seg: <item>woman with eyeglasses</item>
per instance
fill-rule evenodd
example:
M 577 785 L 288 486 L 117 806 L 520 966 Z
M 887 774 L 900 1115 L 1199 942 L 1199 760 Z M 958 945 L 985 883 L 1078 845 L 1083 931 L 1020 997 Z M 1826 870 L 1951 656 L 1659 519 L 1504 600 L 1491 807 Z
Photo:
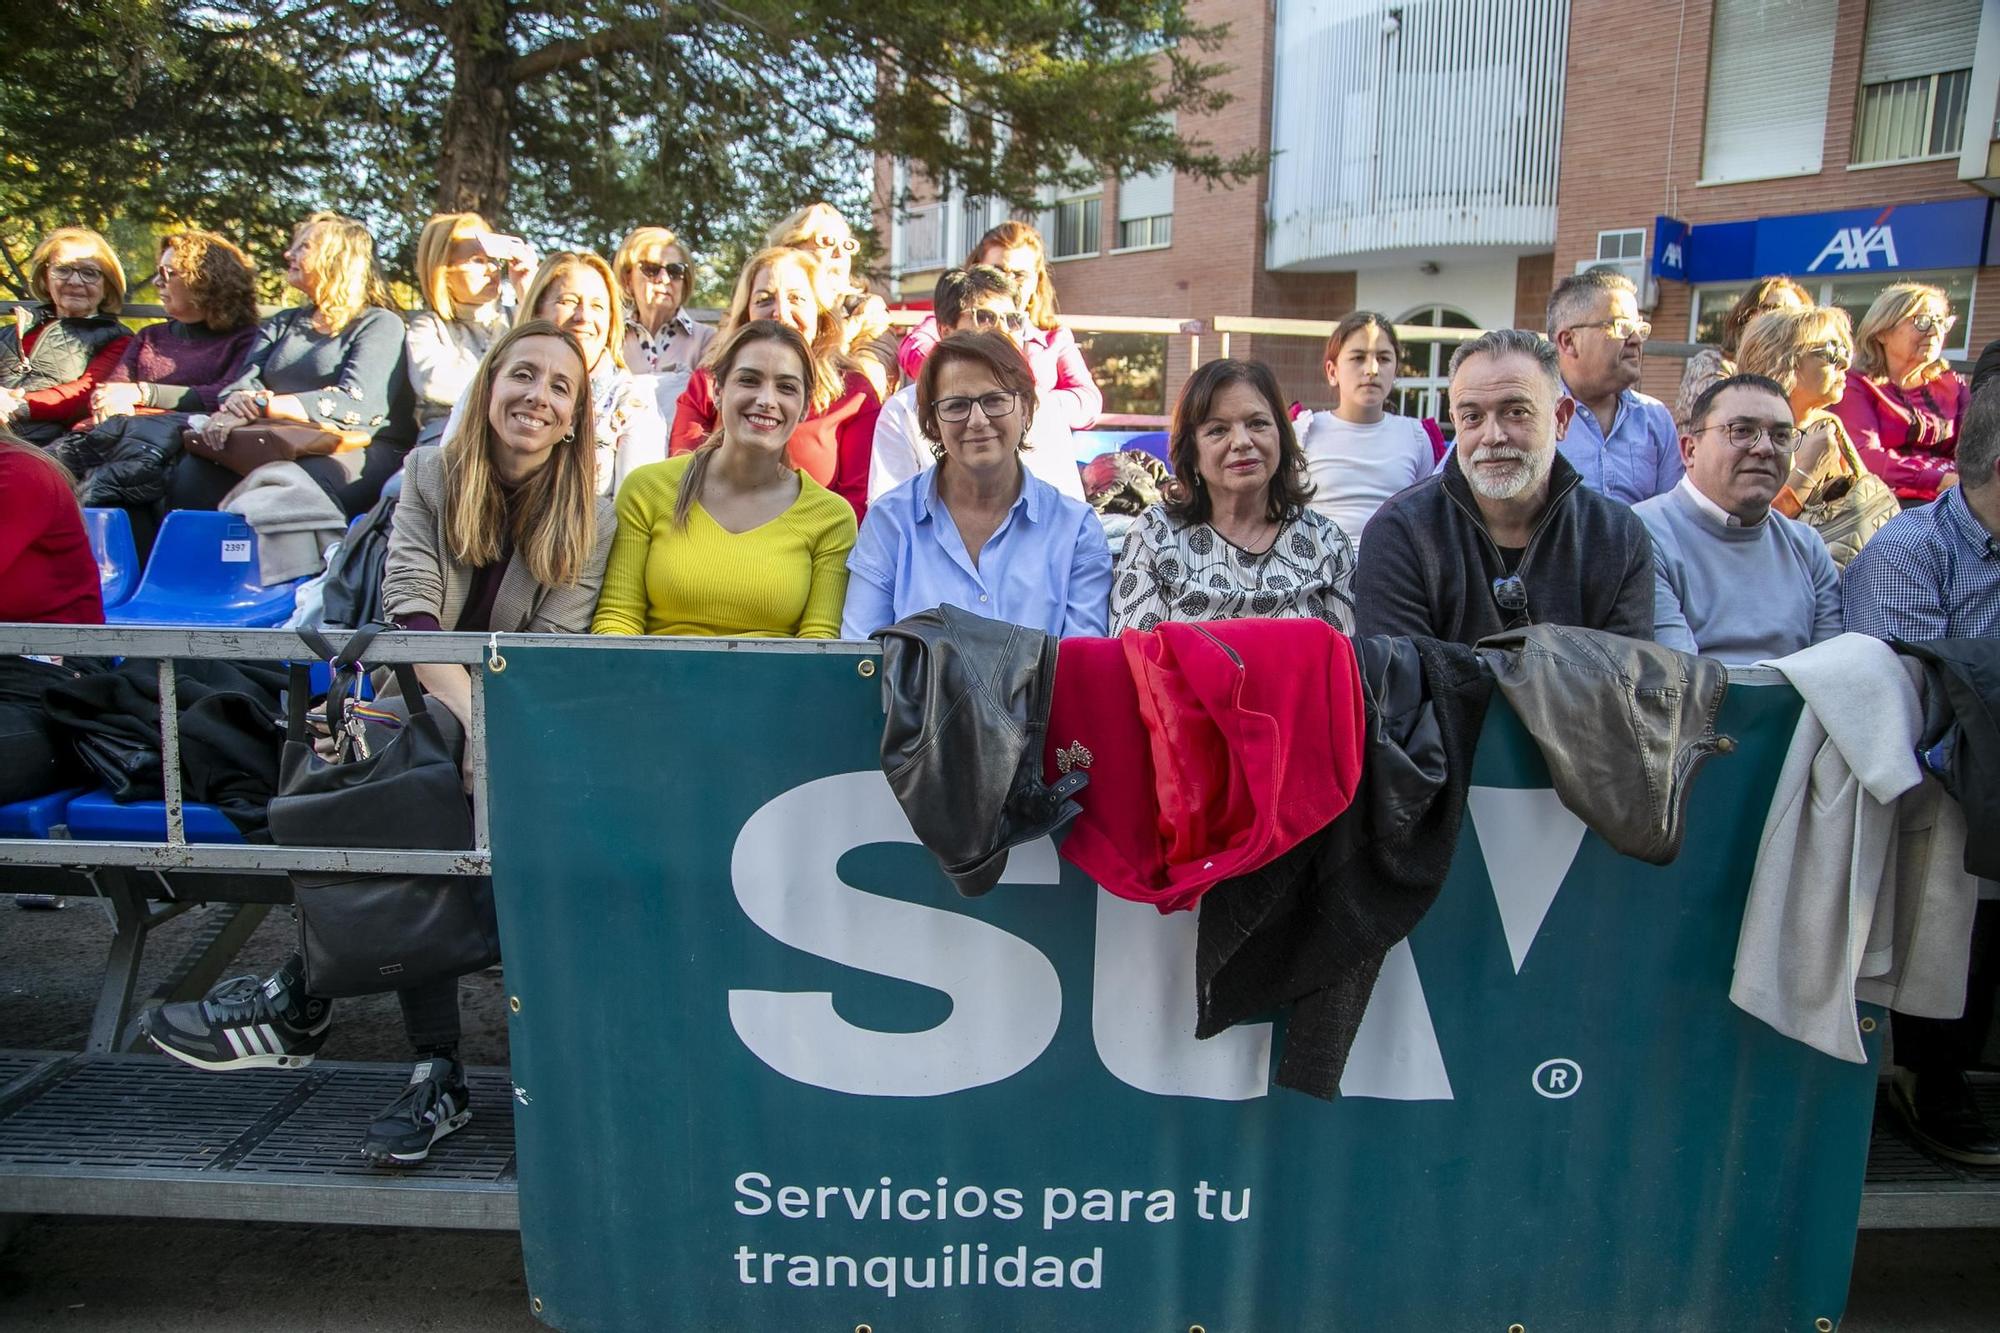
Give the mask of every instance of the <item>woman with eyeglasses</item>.
M 1111 631 L 1151 630 L 1164 621 L 1198 621 L 1246 618 L 1315 618 L 1353 632 L 1355 558 L 1350 540 L 1337 524 L 1309 507 L 1313 489 L 1276 376 L 1263 362 L 1222 359 L 1203 364 L 1189 377 L 1175 406 L 1170 434 L 1171 497 L 1146 512 L 1128 533 L 1115 567 L 1111 600 Z
M 845 218 L 829 204 L 818 202 L 802 207 L 770 229 L 766 239 L 767 246 L 796 248 L 812 254 L 819 261 L 822 303 L 842 321 L 843 349 L 855 368 L 868 377 L 879 398 L 885 398 L 897 380 L 897 339 L 890 330 L 886 304 L 853 271 L 860 246 Z
M 613 496 L 632 472 L 666 457 L 666 431 L 652 390 L 625 368 L 621 347 L 622 309 L 612 267 L 600 256 L 590 251 L 559 251 L 548 256 L 529 282 L 514 319 L 516 327 L 535 320 L 548 321 L 576 339 L 586 355 L 596 440 L 594 475 L 595 495 Z M 461 398 L 446 426 L 443 438 L 449 442 L 461 422 L 467 404 Z
M 811 349 L 815 369 L 807 411 L 790 434 L 785 453 L 793 466 L 850 503 L 858 519 L 866 510 L 871 451 L 881 402 L 871 381 L 846 354 L 843 326 L 837 314 L 824 305 L 818 260 L 806 250 L 778 246 L 758 252 L 745 263 L 720 329 L 717 347 L 752 321 L 774 321 L 795 331 Z M 671 454 L 690 453 L 712 438 L 721 423 L 715 369 L 716 347 L 710 347 L 710 362 L 697 369 L 678 399 L 670 437 Z
M 848 580 L 845 563 L 857 531 L 853 510 L 795 462 L 786 448 L 815 400 L 819 361 L 804 337 L 791 324 L 753 318 L 723 333 L 704 371 L 715 385 L 719 425 L 699 448 L 637 472 L 617 496 L 617 528 L 591 630 L 598 634 L 747 638 L 834 638 L 837 633 Z
M 414 400 L 408 379 L 404 324 L 398 306 L 378 271 L 374 237 L 362 222 L 329 212 L 316 212 L 301 222 L 285 252 L 287 285 L 300 292 L 303 301 L 262 321 L 245 361 L 245 372 L 198 431 L 191 431 L 167 484 L 167 507 L 214 510 L 244 478 L 216 460 L 232 429 L 263 421 L 311 424 L 361 442 L 335 453 L 302 457 L 295 461 L 350 517 L 371 508 L 387 480 L 399 470 L 416 434 Z
M 426 308 L 409 321 L 406 337 L 409 381 L 416 396 L 420 445 L 438 442 L 455 405 L 468 388 L 483 356 L 509 324 L 503 302 L 504 289 L 510 285 L 518 297 L 534 270 L 520 242 L 493 233 L 478 213 L 463 212 L 434 215 L 421 231 L 414 254 L 417 284 Z
M 683 308 L 693 278 L 689 256 L 672 231 L 660 226 L 640 226 L 626 235 L 613 259 L 613 270 L 627 304 L 623 332 L 623 354 L 626 367 L 635 375 L 652 377 L 662 420 L 671 419 L 676 399 L 717 333 L 715 327 L 692 319 Z
M 1029 327 L 1022 345 L 1036 376 L 1045 412 L 1059 412 L 1068 428 L 1078 430 L 1091 428 L 1103 410 L 1103 399 L 1073 335 L 1059 323 L 1055 291 L 1048 271 L 1043 240 L 1032 226 L 1011 218 L 986 232 L 967 258 L 966 264 L 995 266 L 1014 277 L 1023 295 Z M 903 341 L 898 356 L 903 375 L 914 381 L 926 356 L 942 335 L 934 316 L 917 325 Z
M 1674 421 L 1683 425 L 1694 402 L 1709 386 L 1738 372 L 1737 358 L 1741 338 L 1750 321 L 1769 311 L 1808 308 L 1815 303 L 1800 285 L 1787 277 L 1773 276 L 1758 280 L 1731 306 L 1722 323 L 1718 347 L 1704 347 L 1687 361 L 1674 407 Z
M 1776 309 L 1752 320 L 1739 339 L 1738 370 L 1771 378 L 1785 390 L 1800 436 L 1799 448 L 1790 456 L 1788 479 L 1771 506 L 1780 513 L 1816 529 L 1837 565 L 1843 567 L 1901 507 L 1886 483 L 1867 468 L 1832 407 L 1844 396 L 1853 355 L 1850 320 L 1840 307 L 1805 307 Z
M 1094 510 L 1035 476 L 1022 460 L 1037 407 L 1033 376 L 1017 344 L 1000 331 L 954 332 L 927 359 L 915 387 L 920 430 L 938 456 L 936 465 L 897 486 L 872 505 L 847 562 L 849 580 L 840 637 L 859 640 L 913 613 L 948 604 L 978 615 L 1063 636 L 1104 636 L 1113 560 Z
M 947 333 L 998 332 L 1020 347 L 1025 341 L 1026 323 L 1014 277 L 998 269 L 980 264 L 970 269 L 949 269 L 934 286 L 933 307 Z M 899 389 L 883 406 L 875 430 L 869 482 L 869 503 L 936 462 L 938 445 L 921 428 L 915 380 Z M 1065 495 L 1080 501 L 1085 498 L 1074 443 L 1060 413 L 1045 410 L 1044 396 L 1036 389 L 1035 411 L 1023 445 L 1026 468 Z
M 1890 486 L 1906 506 L 1928 503 L 1942 490 L 1958 483 L 1955 453 L 1958 430 L 1970 401 L 1969 387 L 1943 360 L 1944 340 L 1956 323 L 1944 291 L 1913 281 L 1887 286 L 1871 305 L 1855 334 L 1856 360 L 1848 374 L 1845 394 L 1834 408 L 1867 466 Z
M 85 227 L 61 227 L 47 234 L 32 253 L 28 273 L 31 301 L 15 308 L 13 320 L 0 331 L 0 423 L 31 443 L 48 444 L 89 414 L 92 395 L 117 366 L 133 334 L 118 319 L 126 289 L 125 276 L 115 254 L 101 235 Z

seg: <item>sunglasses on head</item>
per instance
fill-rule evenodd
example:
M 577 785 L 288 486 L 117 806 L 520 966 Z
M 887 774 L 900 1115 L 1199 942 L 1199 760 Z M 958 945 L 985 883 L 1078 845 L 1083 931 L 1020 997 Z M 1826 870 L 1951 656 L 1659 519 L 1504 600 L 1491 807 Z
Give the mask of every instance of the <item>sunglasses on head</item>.
M 811 244 L 818 249 L 852 255 L 858 251 L 858 242 L 850 236 L 839 236 L 829 233 L 825 233 L 810 238 Z
M 689 271 L 689 267 L 685 262 L 676 261 L 661 263 L 645 261 L 639 261 L 635 266 L 648 281 L 658 281 L 664 278 L 671 280 L 679 280 L 685 278 Z

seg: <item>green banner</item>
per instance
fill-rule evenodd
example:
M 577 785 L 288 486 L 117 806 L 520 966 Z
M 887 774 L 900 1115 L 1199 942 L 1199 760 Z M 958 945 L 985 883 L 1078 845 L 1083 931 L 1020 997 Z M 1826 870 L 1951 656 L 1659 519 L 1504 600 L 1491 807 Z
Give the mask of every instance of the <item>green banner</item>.
M 1681 858 L 1661 869 L 1616 856 L 1558 804 L 1534 744 L 1497 700 L 1482 738 L 1455 866 L 1436 906 L 1384 968 L 1335 1103 L 1269 1086 L 1281 1023 L 1194 1040 L 1193 915 L 1164 916 L 1099 891 L 1044 842 L 1015 850 L 1003 883 L 983 899 L 960 899 L 910 832 L 877 765 L 882 708 L 872 655 L 858 646 L 546 649 L 512 645 L 487 685 L 494 854 L 509 994 L 524 1256 L 540 1317 L 560 1329 L 758 1328 L 1177 1329 L 1800 1329 L 1842 1315 L 1877 1075 L 1781 1038 L 1728 1003 L 1736 933 L 1765 808 L 1800 706 L 1787 686 L 1733 688 L 1722 722 L 1739 747 L 1701 772 Z

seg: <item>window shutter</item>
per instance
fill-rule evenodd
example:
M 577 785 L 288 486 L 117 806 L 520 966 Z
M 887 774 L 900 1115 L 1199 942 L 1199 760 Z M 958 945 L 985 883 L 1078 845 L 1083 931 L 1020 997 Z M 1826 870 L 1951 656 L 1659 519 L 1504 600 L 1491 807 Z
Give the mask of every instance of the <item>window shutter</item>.
M 1173 213 L 1174 171 L 1169 165 L 1147 174 L 1121 179 L 1118 197 L 1118 220 L 1124 222 Z
M 1821 169 L 1837 7 L 1835 0 L 1717 0 L 1714 9 L 1704 145 L 1703 180 L 1709 182 L 1816 173 Z M 1772 76 L 1775 52 L 1783 52 L 1784 77 Z
M 1970 67 L 1977 40 L 1982 0 L 1872 0 L 1866 27 L 1862 83 L 1871 84 L 1925 76 Z

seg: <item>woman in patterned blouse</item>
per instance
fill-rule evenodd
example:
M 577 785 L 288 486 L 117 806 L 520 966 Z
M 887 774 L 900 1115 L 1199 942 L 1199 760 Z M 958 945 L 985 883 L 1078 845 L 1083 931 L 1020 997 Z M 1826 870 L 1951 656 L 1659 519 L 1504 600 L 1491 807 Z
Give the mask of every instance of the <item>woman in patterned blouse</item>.
M 1350 541 L 1337 524 L 1306 507 L 1311 491 L 1304 460 L 1273 372 L 1261 362 L 1225 359 L 1204 364 L 1189 378 L 1176 405 L 1171 432 L 1172 496 L 1146 512 L 1128 534 L 1113 576 L 1111 630 L 1150 630 L 1162 622 L 1252 618 L 1319 618 L 1350 632 L 1353 624 L 1351 585 L 1355 561 Z

